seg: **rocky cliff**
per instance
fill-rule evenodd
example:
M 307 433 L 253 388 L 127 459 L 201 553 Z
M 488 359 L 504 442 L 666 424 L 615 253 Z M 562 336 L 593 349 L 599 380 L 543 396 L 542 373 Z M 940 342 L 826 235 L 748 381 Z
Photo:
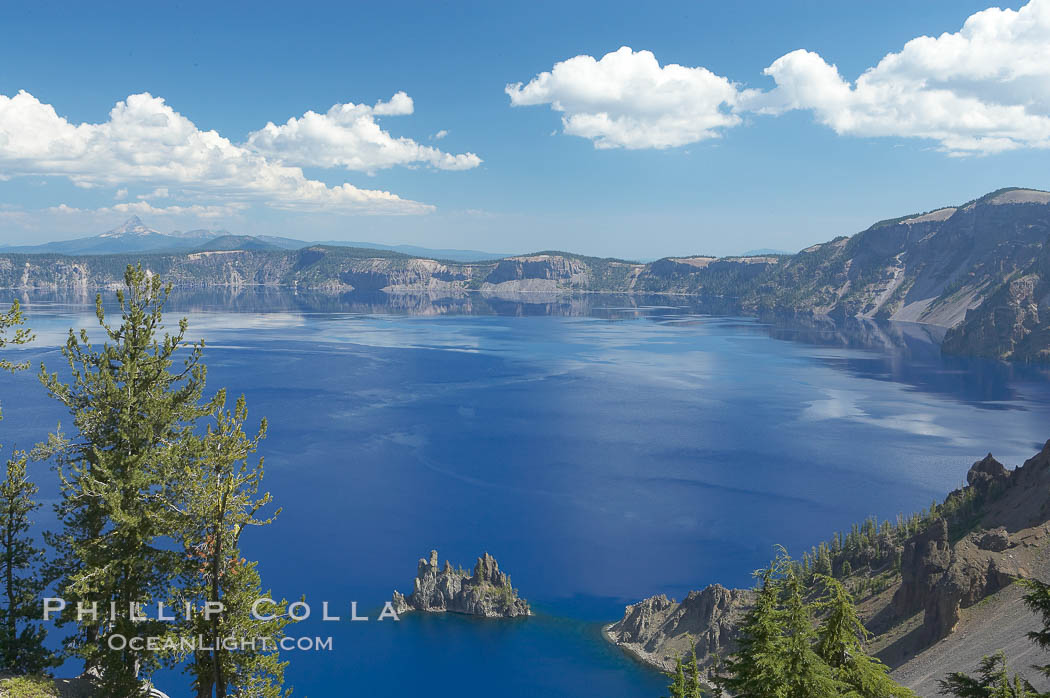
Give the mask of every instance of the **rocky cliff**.
M 795 255 L 716 258 L 705 256 L 667 258 L 645 264 L 550 251 L 489 261 L 468 263 L 419 258 L 388 251 L 321 245 L 298 249 L 227 249 L 252 239 L 228 235 L 220 249 L 173 254 L 120 254 L 110 255 L 0 254 L 0 287 L 25 291 L 72 291 L 85 294 L 118 284 L 126 264 L 139 262 L 182 287 L 281 286 L 327 292 L 418 294 L 454 299 L 474 290 L 493 297 L 546 297 L 587 292 L 687 294 L 723 299 L 728 313 L 767 313 L 893 320 L 950 328 L 943 345 L 945 352 L 1024 360 L 1050 360 L 1050 197 L 1050 193 L 1020 188 L 996 191 L 969 203 L 880 222 L 862 232 L 808 248 Z
M 1032 656 L 1025 634 L 1037 625 L 1034 616 L 1024 608 L 1014 582 L 1021 578 L 1050 579 L 1050 440 L 1039 453 L 1011 472 L 990 455 L 973 464 L 967 476 L 967 486 L 948 495 L 938 514 L 931 514 L 920 529 L 896 543 L 888 533 L 877 533 L 872 547 L 882 549 L 853 560 L 859 564 L 846 574 L 840 565 L 834 570 L 857 595 L 859 611 L 874 635 L 869 648 L 895 671 L 893 676 L 923 696 L 937 695 L 937 681 L 950 671 L 971 671 L 981 657 L 1006 647 L 1016 653 L 1009 657 L 1019 672 L 1040 658 Z M 658 595 L 627 607 L 623 619 L 606 627 L 606 638 L 648 663 L 666 671 L 694 642 L 702 665 L 707 666 L 734 650 L 735 628 L 749 605 L 752 592 L 713 586 L 690 593 L 680 604 Z
M 437 550 L 431 551 L 429 559 L 420 559 L 412 593 L 406 597 L 397 591 L 393 592 L 393 606 L 399 614 L 412 611 L 439 612 L 449 612 L 488 617 L 514 617 L 527 616 L 531 614 L 528 602 L 518 597 L 517 591 L 512 587 L 510 577 L 500 570 L 496 560 L 486 553 L 478 559 L 472 573 L 459 569 L 454 569 L 448 560 L 440 569 Z
M 654 596 L 627 607 L 623 619 L 605 628 L 605 637 L 643 661 L 666 671 L 672 671 L 678 657 L 687 656 L 694 644 L 702 668 L 710 667 L 718 656 L 723 657 L 735 650 L 735 628 L 751 602 L 753 595 L 751 590 L 730 590 L 716 584 L 699 591 L 692 591 L 679 603 L 669 599 L 664 595 Z

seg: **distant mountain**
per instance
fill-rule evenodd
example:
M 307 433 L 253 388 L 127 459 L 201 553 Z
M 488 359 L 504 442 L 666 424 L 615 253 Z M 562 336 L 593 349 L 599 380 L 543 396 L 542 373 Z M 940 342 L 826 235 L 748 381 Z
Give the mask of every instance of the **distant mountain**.
M 226 231 L 211 231 L 199 230 L 182 233 L 166 234 L 144 225 L 139 216 L 133 216 L 120 226 L 96 236 L 27 246 L 10 246 L 0 247 L 0 251 L 30 254 L 46 253 L 61 254 L 106 254 L 185 251 L 200 245 L 203 241 L 223 235 Z
M 274 249 L 295 250 L 317 245 L 389 250 L 412 256 L 467 262 L 500 259 L 503 255 L 471 250 L 435 249 L 409 245 L 391 245 L 368 242 L 330 241 L 314 242 L 285 237 L 268 235 L 249 236 L 233 234 L 226 230 L 199 229 L 164 233 L 146 226 L 138 216 L 133 216 L 116 228 L 98 235 L 37 245 L 11 246 L 0 246 L 0 252 L 31 254 L 111 254 L 191 251 L 197 249 L 233 249 L 239 239 L 246 246 L 235 249 Z M 222 239 L 215 248 L 210 241 Z
M 198 252 L 202 251 L 267 250 L 284 250 L 287 249 L 261 238 L 251 236 L 230 234 L 214 238 L 197 247 L 193 251 Z
M 511 256 L 506 254 L 498 254 L 472 250 L 431 248 L 409 245 L 389 245 L 371 242 L 351 241 L 323 241 L 314 243 L 302 243 L 302 246 L 313 245 L 342 246 L 360 248 L 389 250 L 416 257 L 422 257 L 461 262 L 489 261 Z M 261 239 L 267 239 L 264 235 Z

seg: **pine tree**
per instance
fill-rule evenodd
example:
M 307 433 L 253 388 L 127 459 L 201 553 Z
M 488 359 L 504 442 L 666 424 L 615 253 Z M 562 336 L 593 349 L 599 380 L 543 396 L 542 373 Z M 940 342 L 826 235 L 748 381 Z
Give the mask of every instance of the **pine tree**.
M 758 583 L 754 605 L 747 611 L 740 628 L 737 651 L 725 661 L 724 674 L 715 679 L 718 687 L 740 698 L 783 698 L 787 695 L 784 659 L 784 615 L 779 607 L 783 582 L 782 575 L 787 559 L 782 550 L 767 568 L 756 573 Z
M 684 694 L 685 698 L 702 698 L 702 692 L 699 667 L 695 644 L 693 643 L 690 649 L 689 659 L 685 666 L 685 679 Z
M 676 660 L 676 668 L 672 679 L 672 683 L 668 685 L 669 698 L 686 698 L 686 678 L 683 663 L 680 655 Z
M 785 696 L 789 698 L 832 698 L 842 695 L 843 684 L 835 678 L 830 666 L 818 655 L 814 648 L 817 637 L 814 628 L 811 608 L 805 603 L 803 587 L 797 576 L 788 574 L 784 587 L 784 629 L 785 633 L 784 654 Z
M 5 349 L 9 345 L 23 345 L 33 341 L 34 337 L 30 329 L 24 327 L 24 318 L 19 301 L 15 300 L 8 311 L 0 314 L 0 350 Z M 12 372 L 23 370 L 29 367 L 28 362 L 13 362 L 0 356 L 0 370 L 6 370 Z M 12 328 L 16 329 L 14 335 L 9 337 L 8 333 Z
M 103 695 L 135 696 L 145 692 L 143 679 L 159 666 L 159 653 L 127 647 L 110 649 L 108 640 L 164 635 L 165 624 L 155 619 L 143 622 L 133 620 L 131 603 L 152 605 L 170 598 L 172 585 L 183 564 L 171 536 L 182 524 L 172 504 L 178 469 L 195 455 L 187 449 L 197 444 L 192 438 L 195 423 L 215 408 L 201 401 L 206 369 L 200 360 L 203 344 L 189 345 L 184 339 L 188 324 L 183 319 L 173 334 L 165 333 L 161 312 L 171 289 L 140 267 L 127 267 L 123 289 L 117 292 L 121 323 L 108 324 L 100 295 L 96 299 L 96 315 L 107 340 L 101 348 L 92 347 L 86 331 L 70 334 L 63 352 L 73 374 L 70 385 L 42 368 L 40 378 L 48 393 L 68 409 L 78 433 L 74 441 L 54 433 L 43 452 L 55 457 L 61 480 L 62 501 L 56 509 L 64 529 L 48 538 L 58 552 L 54 567 L 58 591 L 71 604 L 63 619 L 69 620 L 78 601 L 98 604 L 99 614 L 76 620 L 77 632 L 66 643 L 96 678 Z M 110 604 L 115 604 L 115 617 L 109 617 Z M 182 366 L 172 369 L 182 353 Z
M 1034 579 L 1025 579 L 1021 582 L 1027 590 L 1023 600 L 1031 611 L 1040 615 L 1042 619 L 1043 628 L 1038 631 L 1033 631 L 1028 634 L 1029 639 L 1044 650 L 1050 651 L 1050 585 Z M 1050 664 L 1033 667 L 1045 676 L 1050 677 Z
M 254 437 L 246 435 L 247 405 L 242 395 L 231 412 L 225 408 L 225 392 L 219 391 L 211 423 L 200 444 L 198 461 L 190 463 L 181 477 L 184 519 L 183 544 L 187 552 L 186 584 L 182 597 L 200 609 L 205 603 L 221 603 L 225 611 L 208 619 L 199 613 L 185 627 L 191 637 L 204 637 L 205 645 L 214 648 L 223 637 L 267 642 L 245 650 L 231 651 L 221 648 L 195 652 L 189 668 L 197 697 L 224 698 L 233 687 L 239 697 L 277 698 L 285 694 L 282 687 L 284 666 L 275 649 L 288 619 L 279 611 L 274 619 L 261 621 L 252 616 L 252 605 L 263 596 L 256 564 L 248 562 L 240 554 L 240 536 L 247 528 L 268 525 L 280 511 L 265 519 L 257 514 L 272 501 L 269 493 L 258 495 L 263 474 L 261 458 L 255 466 L 248 462 L 266 431 L 265 419 Z
M 38 673 L 54 664 L 51 654 L 43 645 L 46 632 L 39 620 L 41 616 L 39 604 L 45 584 L 40 573 L 43 551 L 35 547 L 31 538 L 27 535 L 31 524 L 30 514 L 40 506 L 32 500 L 38 488 L 29 480 L 26 470 L 27 458 L 25 452 L 18 452 L 6 463 L 6 476 L 0 484 L 0 538 L 3 548 L 0 558 L 3 592 L 3 607 L 0 611 L 0 672 L 19 675 Z
M 31 524 L 30 515 L 40 506 L 32 500 L 38 489 L 27 476 L 27 455 L 17 450 L 6 463 L 5 477 L 0 484 L 0 538 L 3 548 L 0 558 L 0 580 L 3 606 L 0 610 L 0 673 L 23 674 L 37 673 L 54 664 L 52 655 L 43 645 L 46 632 L 39 620 L 40 614 L 37 604 L 45 587 L 41 571 L 43 551 L 35 547 L 32 539 L 28 534 Z M 10 345 L 23 345 L 33 340 L 33 334 L 23 326 L 25 319 L 16 300 L 7 312 L 0 314 L 0 350 Z M 0 369 L 16 372 L 28 368 L 28 362 L 16 363 L 0 357 Z M 7 336 L 12 327 L 16 330 L 13 336 Z
M 822 542 L 818 547 L 816 564 L 814 569 L 815 573 L 830 576 L 832 573 L 832 565 L 831 556 L 827 544 Z
M 1001 651 L 994 655 L 984 657 L 978 667 L 978 677 L 974 678 L 960 672 L 951 674 L 944 680 L 940 681 L 940 694 L 955 696 L 959 698 L 1036 698 L 1040 696 L 1028 682 L 1018 675 L 1009 676 L 1005 654 Z
M 870 636 L 859 617 L 852 597 L 842 583 L 830 577 L 820 577 L 825 592 L 817 604 L 823 616 L 817 635 L 816 652 L 831 669 L 837 680 L 850 687 L 851 692 L 843 695 L 859 698 L 914 698 L 914 694 L 909 690 L 896 684 L 889 676 L 889 669 L 878 660 L 865 654 L 862 644 Z

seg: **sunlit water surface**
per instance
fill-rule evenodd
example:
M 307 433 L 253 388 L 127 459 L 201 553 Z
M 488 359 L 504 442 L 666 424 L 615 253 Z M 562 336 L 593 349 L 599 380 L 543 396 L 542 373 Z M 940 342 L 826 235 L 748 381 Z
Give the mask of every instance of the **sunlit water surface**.
M 253 418 L 267 416 L 266 485 L 284 511 L 270 528 L 247 534 L 244 545 L 275 594 L 315 602 L 314 617 L 291 628 L 295 636 L 333 636 L 333 652 L 291 652 L 287 678 L 299 696 L 586 696 L 656 698 L 667 682 L 601 641 L 600 625 L 620 617 L 626 604 L 659 592 L 676 598 L 712 582 L 743 586 L 779 542 L 797 552 L 871 514 L 883 518 L 920 509 L 962 482 L 969 465 L 989 451 L 1012 467 L 1029 457 L 1050 434 L 1050 385 L 1043 370 L 940 357 L 936 330 L 914 326 L 787 324 L 709 315 L 703 304 L 678 298 L 591 297 L 526 303 L 473 296 L 453 301 L 312 296 L 250 291 L 175 295 L 171 316 L 188 315 L 192 336 L 206 339 L 209 386 L 246 394 Z M 485 550 L 494 555 L 538 613 L 525 621 L 490 621 L 451 616 L 408 616 L 401 622 L 375 622 L 374 612 L 395 588 L 410 592 L 418 558 L 432 549 L 466 567 Z M 66 415 L 47 400 L 29 373 L 4 378 L 2 442 L 27 448 Z M 94 327 L 94 304 L 90 298 L 28 298 L 28 318 L 39 339 L 26 356 L 62 372 L 58 349 L 70 327 Z M 320 622 L 319 603 L 327 599 L 344 618 L 354 600 L 373 617 L 369 623 Z M 174 697 L 191 695 L 182 676 L 166 673 L 162 686 Z M 46 466 L 36 466 L 44 497 L 53 498 L 57 489 Z

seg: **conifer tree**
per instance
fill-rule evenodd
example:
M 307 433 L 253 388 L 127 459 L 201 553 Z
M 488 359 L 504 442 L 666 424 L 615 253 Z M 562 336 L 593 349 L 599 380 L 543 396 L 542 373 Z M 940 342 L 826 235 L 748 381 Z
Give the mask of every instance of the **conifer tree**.
M 676 658 L 676 667 L 673 675 L 672 682 L 668 687 L 669 694 L 668 698 L 686 698 L 686 679 L 683 662 L 680 656 Z
M 44 551 L 37 549 L 28 533 L 31 525 L 30 515 L 40 506 L 32 500 L 38 489 L 27 476 L 27 455 L 17 450 L 7 461 L 4 480 L 0 483 L 0 541 L 2 545 L 0 556 L 0 583 L 2 587 L 2 607 L 0 611 L 0 673 L 27 674 L 39 672 L 53 664 L 51 653 L 42 645 L 47 632 L 39 621 L 40 611 L 37 605 L 45 586 L 41 572 Z M 33 340 L 32 332 L 24 327 L 24 317 L 17 299 L 7 312 L 0 314 L 0 350 L 10 345 L 23 345 Z M 0 356 L 0 369 L 15 372 L 28 368 L 28 362 L 14 362 Z M 7 335 L 13 327 L 15 333 Z
M 951 674 L 944 680 L 940 681 L 940 694 L 955 696 L 959 698 L 1037 698 L 1041 695 L 1035 691 L 1031 684 L 1018 675 L 1009 676 L 1005 654 L 1001 651 L 994 655 L 984 657 L 978 667 L 978 676 L 974 678 L 960 672 Z
M 685 679 L 684 694 L 685 698 L 702 698 L 702 692 L 699 666 L 696 651 L 695 643 L 692 643 L 690 650 L 689 659 L 685 666 Z
M 231 693 L 241 697 L 276 698 L 285 695 L 282 689 L 284 663 L 280 661 L 275 647 L 288 620 L 281 610 L 283 602 L 264 610 L 269 620 L 257 620 L 252 614 L 252 605 L 263 596 L 256 564 L 245 560 L 240 554 L 240 536 L 247 528 L 268 525 L 279 512 L 262 519 L 258 513 L 272 501 L 269 493 L 259 494 L 263 472 L 261 459 L 254 465 L 248 462 L 266 431 L 265 418 L 255 436 L 249 438 L 244 428 L 248 408 L 242 395 L 232 411 L 225 408 L 225 394 L 222 390 L 214 401 L 215 411 L 198 450 L 198 459 L 188 464 L 181 477 L 185 527 L 182 540 L 187 553 L 186 583 L 182 597 L 199 609 L 208 603 L 221 603 L 224 611 L 207 618 L 198 613 L 186 626 L 190 637 L 203 637 L 209 650 L 197 650 L 188 668 L 194 678 L 194 688 L 198 698 L 222 698 Z M 254 642 L 250 648 L 233 651 L 220 647 L 222 638 L 242 639 Z
M 1027 590 L 1023 600 L 1031 611 L 1040 615 L 1042 620 L 1043 629 L 1028 633 L 1028 638 L 1045 651 L 1050 651 L 1050 585 L 1035 579 L 1023 579 L 1022 583 Z M 1050 677 L 1050 664 L 1032 667 L 1045 676 Z
M 896 684 L 889 676 L 889 669 L 877 659 L 870 657 L 864 652 L 862 644 L 870 636 L 859 617 L 852 596 L 841 582 L 830 577 L 820 577 L 825 592 L 817 604 L 823 616 L 817 635 L 816 653 L 830 666 L 836 679 L 850 688 L 850 692 L 842 694 L 857 698 L 914 698 L 914 694 L 909 690 Z
M 834 677 L 831 667 L 813 649 L 817 638 L 813 625 L 812 611 L 803 598 L 803 586 L 797 575 L 789 574 L 784 583 L 784 628 L 785 632 L 784 653 L 785 697 L 790 698 L 831 698 L 842 695 L 844 685 Z
M 29 480 L 26 470 L 27 458 L 25 452 L 17 452 L 7 461 L 5 478 L 0 484 L 0 541 L 2 545 L 0 556 L 0 572 L 3 591 L 3 606 L 0 610 L 0 672 L 19 675 L 38 673 L 53 664 L 51 653 L 43 646 L 46 632 L 40 621 L 40 602 L 45 585 L 40 571 L 44 551 L 35 547 L 28 533 L 31 523 L 29 515 L 40 506 L 32 500 L 38 488 Z
M 98 604 L 98 616 L 87 614 L 77 621 L 77 632 L 66 643 L 96 679 L 102 695 L 133 696 L 144 693 L 144 680 L 159 664 L 158 653 L 127 647 L 110 649 L 108 640 L 163 635 L 166 628 L 159 620 L 135 621 L 131 603 L 153 604 L 168 599 L 183 562 L 170 537 L 182 524 L 172 504 L 177 475 L 183 463 L 193 458 L 193 425 L 215 409 L 201 400 L 206 370 L 200 360 L 203 344 L 187 344 L 185 318 L 174 333 L 165 332 L 161 314 L 171 288 L 139 267 L 128 266 L 124 276 L 124 288 L 116 293 L 120 314 L 119 324 L 108 323 L 100 295 L 96 299 L 96 316 L 106 339 L 103 347 L 93 347 L 85 330 L 70 333 L 63 353 L 71 368 L 72 380 L 68 385 L 42 367 L 40 378 L 48 393 L 68 409 L 78 434 L 71 441 L 56 432 L 41 452 L 55 457 L 61 480 L 62 499 L 56 510 L 64 528 L 49 539 L 58 552 L 54 568 L 58 593 L 71 604 L 63 618 L 70 619 L 78 601 Z M 109 617 L 110 604 L 115 604 L 115 617 Z
M 784 615 L 780 608 L 783 569 L 788 562 L 782 550 L 766 569 L 755 573 L 758 583 L 754 605 L 747 611 L 740 628 L 737 652 L 727 659 L 724 665 L 725 673 L 715 679 L 718 687 L 740 698 L 783 698 L 787 695 L 784 659 Z

